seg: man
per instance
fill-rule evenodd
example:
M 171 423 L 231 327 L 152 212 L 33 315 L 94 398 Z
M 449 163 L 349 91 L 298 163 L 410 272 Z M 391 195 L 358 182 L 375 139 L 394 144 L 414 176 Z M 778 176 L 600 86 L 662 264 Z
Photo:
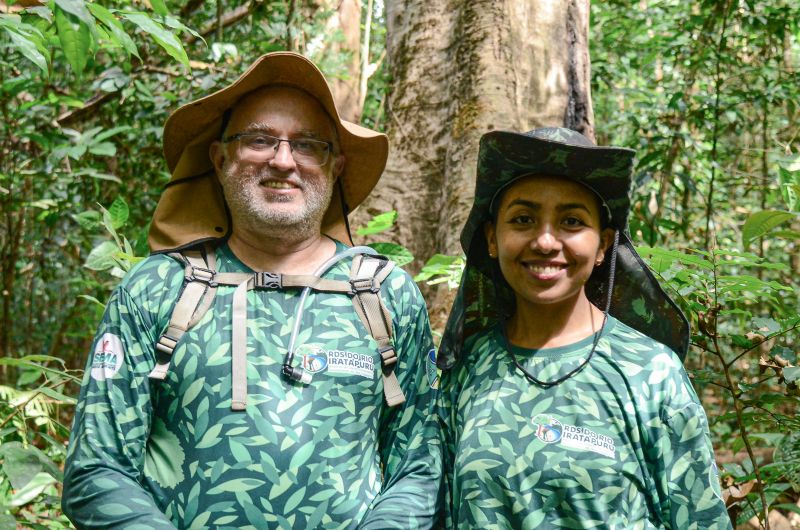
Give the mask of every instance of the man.
M 434 392 L 427 376 L 432 341 L 425 306 L 412 279 L 396 268 L 381 282 L 380 297 L 387 309 L 393 338 L 391 344 L 366 329 L 354 307 L 352 295 L 336 291 L 336 285 L 350 285 L 352 255 L 330 265 L 351 243 L 346 214 L 372 190 L 386 162 L 386 136 L 340 119 L 324 76 L 303 56 L 283 52 L 263 56 L 231 86 L 176 110 L 164 128 L 164 152 L 173 176 L 156 209 L 149 237 L 154 254 L 136 266 L 113 293 L 97 335 L 82 387 L 65 471 L 63 508 L 77 528 L 163 529 L 236 528 L 430 528 L 434 523 L 441 465 L 435 416 L 427 416 Z M 209 311 L 196 311 L 202 300 L 176 311 L 176 300 L 191 297 L 198 284 Z M 177 249 L 203 256 L 204 267 L 163 254 Z M 319 273 L 333 292 L 326 292 L 313 275 L 329 266 Z

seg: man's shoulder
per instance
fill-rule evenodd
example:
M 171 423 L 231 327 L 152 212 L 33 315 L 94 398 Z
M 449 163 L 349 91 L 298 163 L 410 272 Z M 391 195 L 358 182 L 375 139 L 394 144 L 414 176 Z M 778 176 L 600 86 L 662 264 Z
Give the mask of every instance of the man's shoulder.
M 417 306 L 425 304 L 419 289 L 416 283 L 409 273 L 395 264 L 393 269 L 383 281 L 381 290 L 383 296 L 387 297 L 390 302 L 394 304 L 409 305 Z
M 173 257 L 163 254 L 152 254 L 139 262 L 129 270 L 121 282 L 119 288 L 126 290 L 132 297 L 137 297 L 143 293 L 179 288 L 184 278 L 184 267 L 182 263 Z

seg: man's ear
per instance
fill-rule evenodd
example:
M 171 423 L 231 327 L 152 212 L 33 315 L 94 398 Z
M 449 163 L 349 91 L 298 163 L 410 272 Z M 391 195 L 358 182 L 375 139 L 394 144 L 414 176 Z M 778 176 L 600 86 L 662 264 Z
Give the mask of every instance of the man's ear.
M 334 180 L 338 178 L 342 173 L 344 169 L 346 160 L 345 155 L 341 154 L 335 155 L 333 166 L 333 172 Z
M 224 146 L 219 140 L 215 140 L 210 144 L 209 149 L 209 156 L 214 166 L 217 176 L 222 175 L 222 168 L 224 163 L 225 157 L 225 153 Z

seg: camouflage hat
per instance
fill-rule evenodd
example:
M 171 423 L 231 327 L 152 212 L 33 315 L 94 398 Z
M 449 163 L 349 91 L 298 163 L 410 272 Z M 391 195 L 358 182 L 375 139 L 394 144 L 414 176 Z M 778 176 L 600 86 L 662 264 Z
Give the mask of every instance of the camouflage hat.
M 523 177 L 536 175 L 562 177 L 584 185 L 598 196 L 608 216 L 609 226 L 617 230 L 619 237 L 616 259 L 616 272 L 609 313 L 621 321 L 671 348 L 683 359 L 688 349 L 689 339 L 689 325 L 683 313 L 664 291 L 635 250 L 627 232 L 634 151 L 626 148 L 597 146 L 581 134 L 565 128 L 542 128 L 525 133 L 494 131 L 483 135 L 480 141 L 474 204 L 459 239 L 468 261 L 444 332 L 437 359 L 440 369 L 450 369 L 460 357 L 463 344 L 467 338 L 510 316 L 515 306 L 514 293 L 501 274 L 497 261 L 489 257 L 484 225 L 492 219 L 492 211 L 504 190 Z M 610 265 L 610 258 L 594 270 L 586 286 L 587 297 L 598 307 L 605 307 Z

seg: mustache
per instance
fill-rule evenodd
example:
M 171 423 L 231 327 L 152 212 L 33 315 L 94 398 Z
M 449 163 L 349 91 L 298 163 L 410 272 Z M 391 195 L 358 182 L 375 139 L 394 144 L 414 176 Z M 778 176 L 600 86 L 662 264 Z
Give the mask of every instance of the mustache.
M 305 182 L 301 179 L 294 175 L 288 175 L 280 171 L 276 171 L 268 166 L 257 168 L 249 168 L 243 169 L 235 167 L 228 168 L 228 177 L 232 176 L 244 183 L 262 184 L 267 181 L 271 180 L 287 182 L 303 190 L 307 187 Z

